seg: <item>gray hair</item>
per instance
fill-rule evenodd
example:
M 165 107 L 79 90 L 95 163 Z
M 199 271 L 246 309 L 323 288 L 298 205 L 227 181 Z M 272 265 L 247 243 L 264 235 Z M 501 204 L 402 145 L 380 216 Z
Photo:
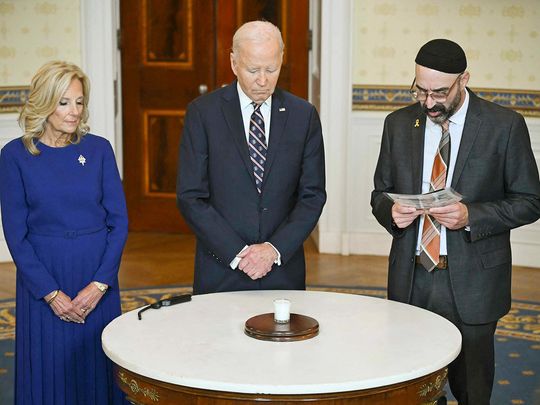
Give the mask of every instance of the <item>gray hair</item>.
M 263 42 L 274 39 L 278 42 L 282 54 L 284 50 L 284 43 L 279 28 L 270 22 L 266 21 L 250 21 L 238 28 L 233 37 L 232 51 L 234 55 L 240 51 L 242 42 L 247 41 Z

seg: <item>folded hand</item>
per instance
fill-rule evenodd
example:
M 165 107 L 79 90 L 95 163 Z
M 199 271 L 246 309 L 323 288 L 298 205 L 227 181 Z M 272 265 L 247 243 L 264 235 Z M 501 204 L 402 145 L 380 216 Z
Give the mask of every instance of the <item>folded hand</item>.
M 101 299 L 104 294 L 101 292 L 93 282 L 91 282 L 84 288 L 80 291 L 73 301 L 73 305 L 77 307 L 81 312 L 86 319 L 90 312 L 94 309 Z
M 277 258 L 277 253 L 271 245 L 262 243 L 264 244 L 257 244 L 249 246 L 238 255 L 241 259 L 237 267 L 254 280 L 264 277 L 267 273 L 271 271 L 274 262 Z
M 84 323 L 84 314 L 78 306 L 74 305 L 74 301 L 71 300 L 70 297 L 61 291 L 59 291 L 57 295 L 51 303 L 49 304 L 54 313 L 62 320 L 68 322 Z

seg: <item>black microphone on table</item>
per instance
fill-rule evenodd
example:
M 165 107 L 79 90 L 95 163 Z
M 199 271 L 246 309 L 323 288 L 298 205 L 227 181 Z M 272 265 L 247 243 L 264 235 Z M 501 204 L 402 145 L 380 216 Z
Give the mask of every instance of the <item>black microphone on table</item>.
M 158 309 L 162 307 L 166 307 L 182 303 L 191 301 L 191 294 L 183 294 L 181 295 L 172 297 L 160 300 L 145 307 L 138 311 L 138 319 L 142 321 L 142 313 L 149 309 Z

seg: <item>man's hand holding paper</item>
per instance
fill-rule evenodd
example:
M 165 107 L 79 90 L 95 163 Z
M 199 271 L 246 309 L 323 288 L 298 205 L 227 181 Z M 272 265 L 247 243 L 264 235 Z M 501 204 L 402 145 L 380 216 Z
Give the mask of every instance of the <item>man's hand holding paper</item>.
M 399 203 L 395 203 L 392 207 L 392 216 L 393 220 L 397 227 L 402 229 L 408 226 L 420 215 L 424 214 L 424 209 L 418 209 L 410 206 L 402 205 Z
M 466 206 L 459 201 L 464 198 L 450 187 L 445 189 L 429 193 L 413 195 L 385 193 L 387 197 L 391 199 L 395 203 L 392 208 L 392 217 L 394 222 L 398 228 L 405 228 L 411 224 L 419 215 L 428 214 L 435 218 L 441 225 L 453 230 L 462 228 L 468 224 L 468 211 Z
M 428 209 L 426 213 L 432 216 L 443 226 L 449 229 L 454 230 L 462 228 L 468 225 L 468 210 L 465 204 L 458 202 L 453 204 L 441 207 L 436 207 Z

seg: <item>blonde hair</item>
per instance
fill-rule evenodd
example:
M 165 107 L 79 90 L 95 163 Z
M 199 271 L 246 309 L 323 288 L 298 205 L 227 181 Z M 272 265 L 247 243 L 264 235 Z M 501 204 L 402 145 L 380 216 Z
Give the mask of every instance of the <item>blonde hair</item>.
M 48 117 L 56 110 L 60 100 L 74 79 L 80 80 L 83 90 L 83 108 L 79 125 L 68 141 L 73 144 L 77 144 L 88 131 L 89 127 L 86 123 L 88 119 L 88 105 L 90 89 L 89 79 L 79 67 L 71 63 L 60 61 L 53 61 L 45 64 L 39 69 L 32 79 L 28 98 L 19 115 L 18 122 L 24 133 L 22 139 L 26 149 L 33 155 L 39 155 L 40 151 L 34 143 L 43 136 Z

